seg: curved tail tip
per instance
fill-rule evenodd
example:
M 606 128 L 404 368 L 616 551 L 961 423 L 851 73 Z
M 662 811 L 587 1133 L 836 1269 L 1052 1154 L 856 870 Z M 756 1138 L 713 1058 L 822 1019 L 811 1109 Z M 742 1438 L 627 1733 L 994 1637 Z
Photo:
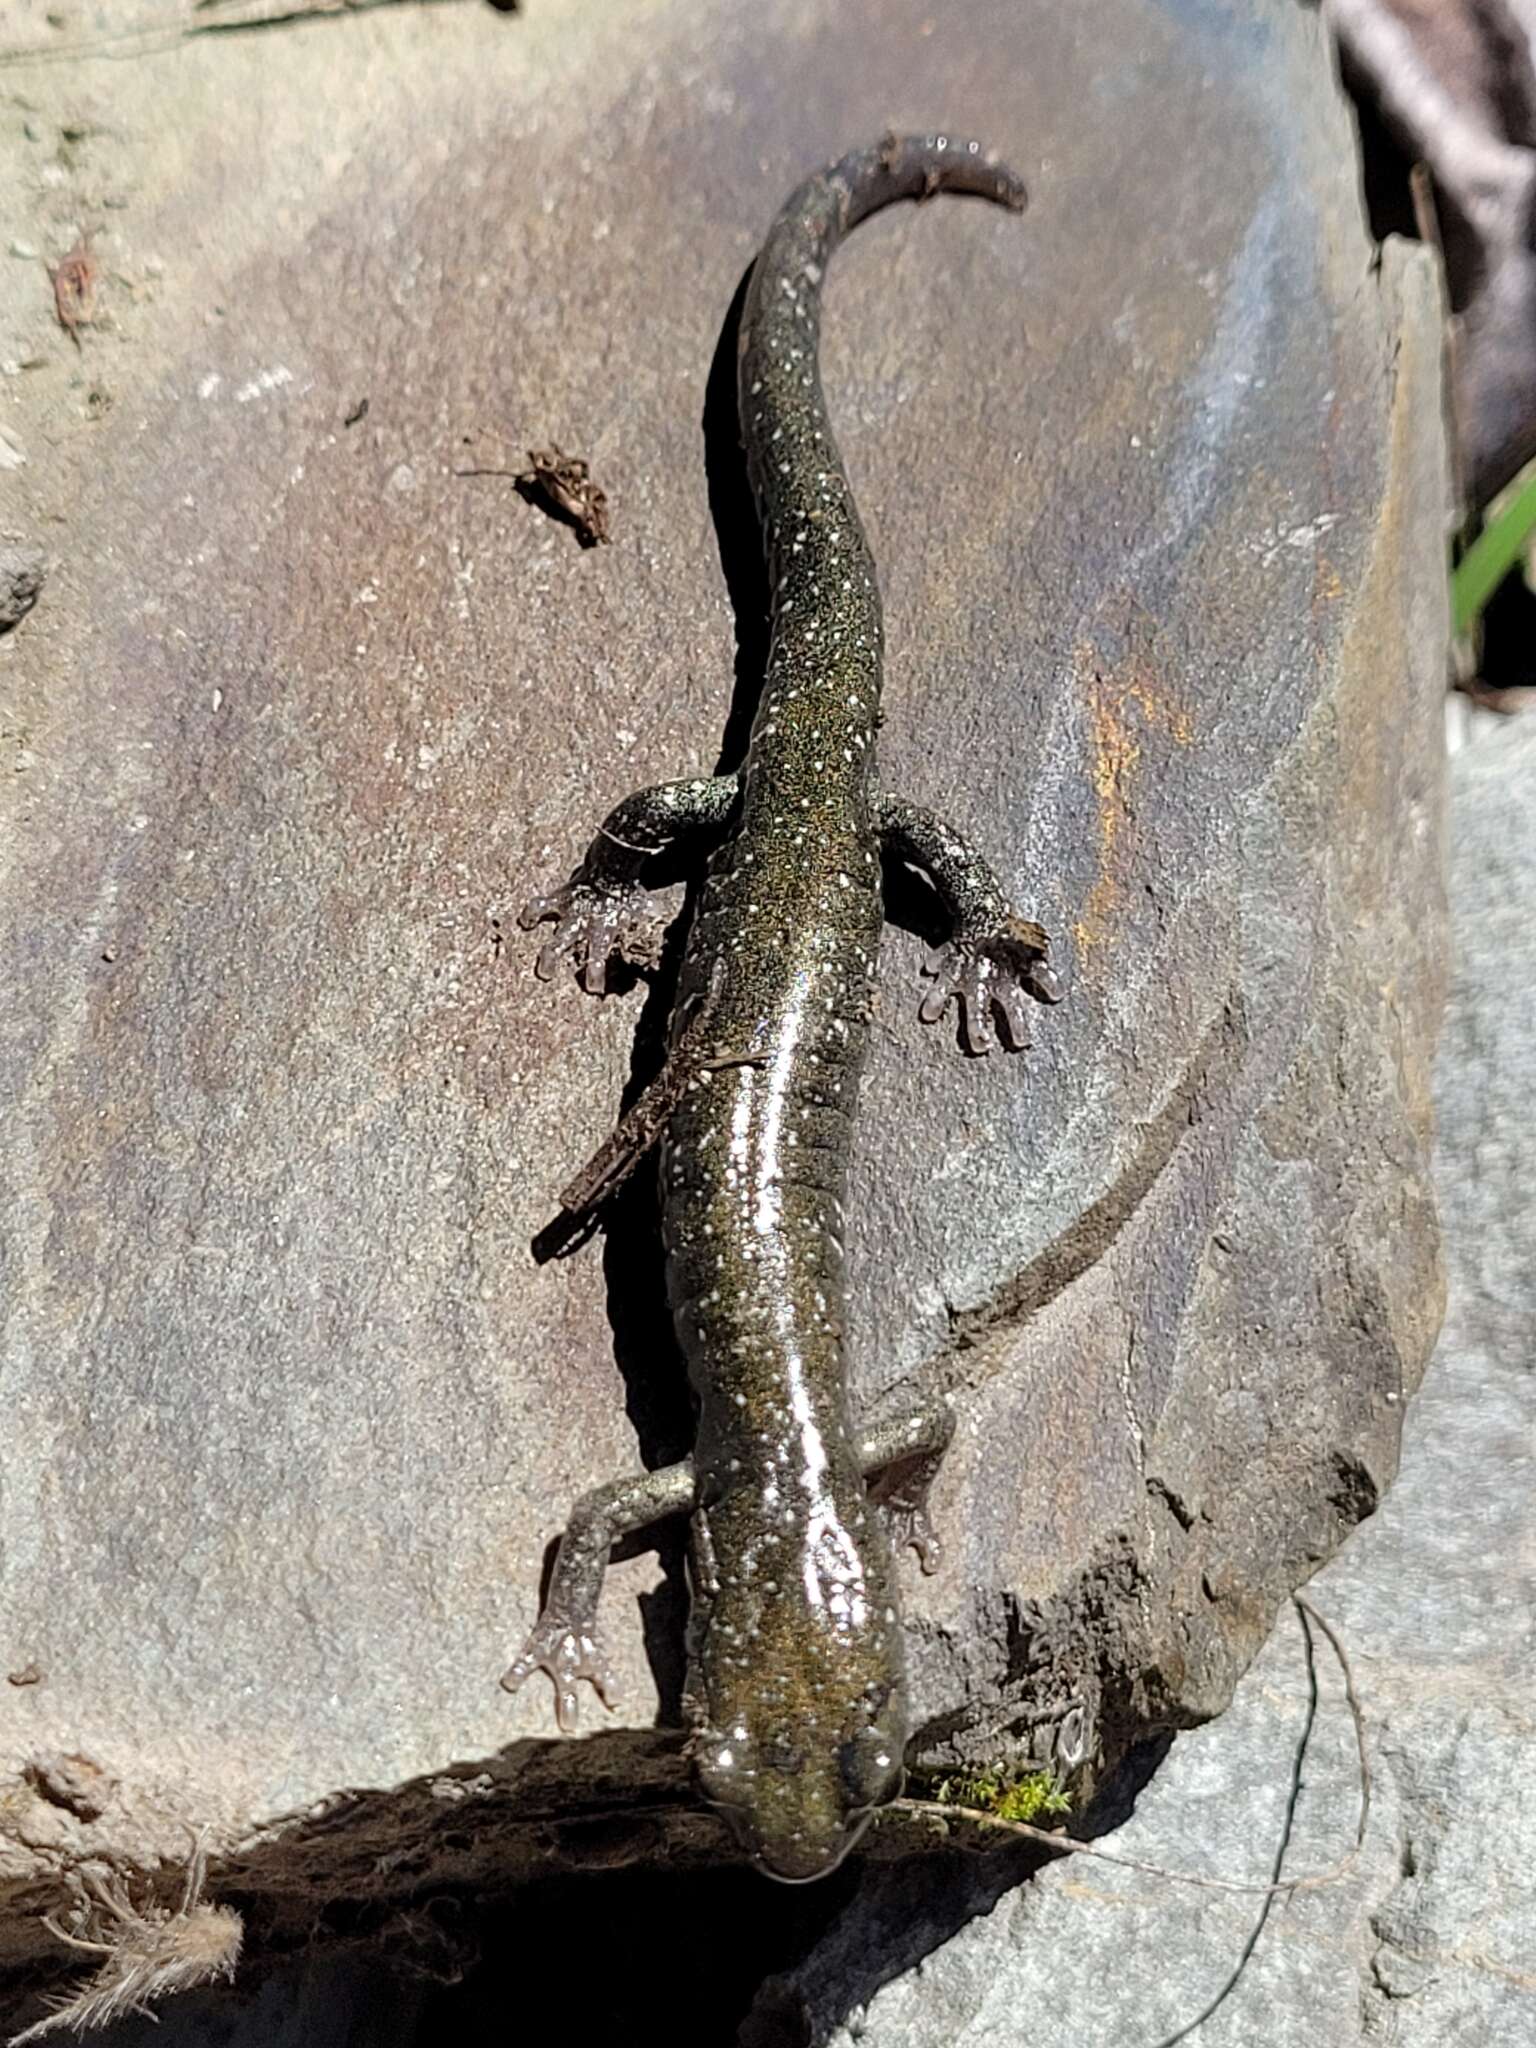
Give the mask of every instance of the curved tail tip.
M 882 139 L 877 153 L 886 171 L 899 178 L 916 172 L 921 178 L 923 198 L 944 189 L 972 193 L 1022 212 L 1029 202 L 1025 179 L 977 141 L 943 131 L 902 135 L 891 129 Z

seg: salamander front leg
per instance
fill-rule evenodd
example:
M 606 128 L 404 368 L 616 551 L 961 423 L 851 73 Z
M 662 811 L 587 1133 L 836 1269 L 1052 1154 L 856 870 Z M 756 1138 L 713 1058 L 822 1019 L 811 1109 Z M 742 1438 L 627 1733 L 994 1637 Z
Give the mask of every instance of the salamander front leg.
M 942 1547 L 927 1514 L 927 1496 L 954 1429 L 954 1414 L 948 1399 L 939 1397 L 867 1434 L 862 1445 L 862 1465 L 870 1484 L 870 1498 L 887 1510 L 891 1520 L 894 1547 L 911 1546 L 917 1551 L 922 1572 L 930 1575 L 938 1569 Z
M 985 1055 L 993 1039 L 1006 1050 L 1024 1050 L 1029 1044 L 1026 997 L 1040 1003 L 1055 1003 L 1063 992 L 1046 959 L 1050 939 L 1042 927 L 1015 912 L 988 863 L 968 840 L 934 813 L 896 798 L 877 799 L 877 818 L 884 851 L 927 872 L 953 921 L 953 938 L 930 954 L 924 970 L 935 982 L 919 1008 L 923 1023 L 939 1023 L 953 999 L 959 1003 L 962 1041 L 970 1054 Z
M 524 930 L 552 920 L 556 928 L 538 953 L 535 970 L 540 979 L 552 978 L 561 959 L 569 960 L 589 993 L 605 994 L 608 963 L 614 958 L 639 966 L 653 963 L 659 947 L 659 924 L 639 875 L 647 859 L 688 838 L 717 839 L 735 808 L 738 786 L 734 775 L 680 780 L 637 791 L 612 811 L 600 826 L 580 865 L 565 883 L 532 898 L 518 917 Z
M 547 1600 L 521 1652 L 500 1681 L 508 1692 L 516 1691 L 535 1669 L 547 1670 L 555 1684 L 557 1724 L 563 1732 L 573 1732 L 577 1723 L 577 1681 L 587 1679 L 608 1707 L 613 1683 L 596 1616 L 610 1551 L 619 1538 L 666 1517 L 688 1511 L 694 1500 L 694 1473 L 691 1459 L 608 1484 L 583 1496 L 573 1507 L 557 1553 Z

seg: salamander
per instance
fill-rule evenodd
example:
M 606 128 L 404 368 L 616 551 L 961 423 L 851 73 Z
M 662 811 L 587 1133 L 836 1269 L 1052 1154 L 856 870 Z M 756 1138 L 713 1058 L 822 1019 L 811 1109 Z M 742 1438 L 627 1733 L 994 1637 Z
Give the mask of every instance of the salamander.
M 784 1881 L 809 1881 L 836 1867 L 876 1809 L 900 1793 L 908 1729 L 894 1547 L 910 1542 L 929 1571 L 938 1555 L 924 1500 L 953 1424 L 943 1399 L 872 1429 L 852 1414 L 847 1371 L 844 1195 L 883 924 L 882 854 L 925 871 L 952 925 L 948 942 L 929 956 L 921 1020 L 938 1023 L 955 1003 L 966 1049 L 1025 1048 L 1027 1004 L 1058 999 L 1045 930 L 1016 911 L 979 851 L 942 818 L 882 790 L 875 771 L 884 643 L 875 568 L 831 429 L 817 366 L 822 285 L 830 255 L 850 228 L 886 205 L 947 190 L 1023 209 L 1024 183 L 973 144 L 940 136 L 893 138 L 850 154 L 797 188 L 771 227 L 751 274 L 740 317 L 738 395 L 741 437 L 765 547 L 772 607 L 766 672 L 742 769 L 643 789 L 612 810 L 570 880 L 527 905 L 523 925 L 554 924 L 535 965 L 545 980 L 566 964 L 599 995 L 612 960 L 646 961 L 655 943 L 642 876 L 652 855 L 686 842 L 708 859 L 681 962 L 666 1066 L 563 1202 L 576 1209 L 595 1201 L 658 1141 L 669 1300 L 698 1408 L 692 1458 L 590 1492 L 571 1511 L 540 1617 L 502 1683 L 513 1690 L 538 1668 L 553 1676 L 560 1727 L 575 1726 L 578 1680 L 610 1699 L 596 1606 L 612 1543 L 668 1514 L 691 1517 L 688 1709 L 696 1784 L 761 1870 Z

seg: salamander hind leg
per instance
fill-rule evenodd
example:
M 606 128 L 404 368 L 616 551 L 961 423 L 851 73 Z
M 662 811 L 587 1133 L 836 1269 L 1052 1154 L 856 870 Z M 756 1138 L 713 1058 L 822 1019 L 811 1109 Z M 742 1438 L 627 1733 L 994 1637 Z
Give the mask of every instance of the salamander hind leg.
M 897 1549 L 910 1545 L 917 1553 L 924 1574 L 936 1572 L 941 1559 L 941 1544 L 927 1513 L 928 1493 L 954 1431 L 954 1414 L 948 1399 L 938 1397 L 866 1434 L 862 1446 L 862 1465 L 870 1484 L 870 1498 L 886 1510 L 892 1525 L 893 1544 Z
M 555 1560 L 548 1597 L 520 1653 L 500 1681 L 505 1690 L 515 1692 L 536 1669 L 548 1672 L 555 1685 L 557 1723 L 562 1732 L 574 1732 L 578 1716 L 577 1682 L 586 1679 L 609 1708 L 613 1683 L 596 1615 L 611 1548 L 621 1537 L 666 1517 L 689 1510 L 693 1500 L 694 1476 L 691 1459 L 678 1464 L 611 1483 L 584 1495 L 573 1508 Z
M 655 964 L 662 929 L 640 875 L 647 860 L 690 839 L 708 842 L 719 837 L 736 807 L 737 781 L 733 775 L 689 779 L 650 787 L 634 793 L 605 818 L 579 866 L 565 883 L 531 898 L 518 917 L 525 931 L 550 921 L 556 928 L 539 950 L 535 970 L 540 979 L 551 980 L 561 960 L 569 960 L 587 992 L 604 995 L 609 964 L 615 959 L 637 967 Z
M 923 970 L 935 981 L 918 1010 L 922 1022 L 939 1023 L 954 1000 L 959 1005 L 962 1042 L 971 1054 L 984 1055 L 994 1041 L 1007 1051 L 1023 1050 L 1030 1044 L 1027 1000 L 1054 1004 L 1063 992 L 1047 961 L 1050 939 L 1042 927 L 1016 913 L 987 861 L 964 836 L 931 811 L 897 799 L 880 798 L 877 813 L 883 850 L 927 872 L 954 925 L 950 941 L 931 952 Z

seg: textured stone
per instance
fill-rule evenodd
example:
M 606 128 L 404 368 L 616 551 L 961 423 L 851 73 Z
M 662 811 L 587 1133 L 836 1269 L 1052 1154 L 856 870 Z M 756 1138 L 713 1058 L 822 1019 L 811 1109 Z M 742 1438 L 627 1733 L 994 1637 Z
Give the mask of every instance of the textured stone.
M 1198 2037 L 1212 2048 L 1263 2041 L 1267 2048 L 1442 2048 L 1442 2043 L 1517 2043 L 1535 2038 L 1536 1819 L 1530 1803 L 1536 1687 L 1536 1395 L 1530 1342 L 1536 1223 L 1529 1197 L 1529 1117 L 1536 1067 L 1527 1021 L 1536 968 L 1536 732 L 1503 724 L 1457 757 L 1454 770 L 1452 900 L 1458 964 L 1437 1076 L 1439 1190 L 1452 1278 L 1443 1342 L 1409 1418 L 1400 1477 L 1387 1503 L 1307 1593 L 1343 1634 L 1366 1712 L 1374 1797 L 1365 1848 L 1345 1880 L 1274 1905 L 1245 1963 L 1261 1902 L 1174 1885 L 1083 1858 L 1059 1862 L 945 1940 L 921 1869 L 881 1869 L 828 1938 L 790 1975 L 765 1986 L 743 2041 L 815 2039 L 833 2048 L 973 2048 L 1016 2040 L 1024 2014 L 1031 2048 L 1073 2048 L 1085 2041 L 1165 2042 L 1190 2024 L 1238 1973 Z M 1127 1824 L 1098 1846 L 1175 1869 L 1260 1883 L 1271 1880 L 1296 1776 L 1301 1781 L 1282 1874 L 1323 1870 L 1349 1847 L 1360 1801 L 1354 1742 L 1336 1668 L 1320 1646 L 1318 1716 L 1301 1765 L 1309 1695 L 1300 1630 L 1283 1620 L 1218 1723 L 1179 1738 Z M 992 1905 L 984 1879 L 961 1880 L 978 1906 Z M 801 2032 L 769 2033 L 792 2016 Z
M 46 575 L 46 558 L 39 549 L 0 543 L 0 634 L 10 631 L 35 604 Z
M 60 182 L 20 163 L 14 230 L 53 248 L 91 191 L 132 191 L 100 237 L 101 305 L 77 355 L 35 278 L 1 314 L 0 353 L 48 357 L 21 385 L 25 505 L 48 526 L 58 581 L 8 653 L 4 731 L 26 733 L 25 772 L 7 777 L 1 917 L 16 978 L 3 1034 L 7 1667 L 44 1673 L 2 1696 L 4 1952 L 54 1953 L 36 1918 L 85 1855 L 135 1867 L 184 1856 L 188 1823 L 215 1829 L 215 1886 L 236 1887 L 274 1940 L 307 1930 L 316 1898 L 405 1901 L 425 1884 L 509 1885 L 534 1868 L 725 1853 L 688 1798 L 673 1733 L 683 1598 L 676 1544 L 621 1562 L 607 1592 L 624 1712 L 600 1743 L 551 1746 L 548 1695 L 496 1691 L 570 1499 L 594 1480 L 677 1449 L 688 1427 L 645 1187 L 634 1187 L 601 1243 L 540 1267 L 528 1249 L 660 1028 L 664 1000 L 592 1002 L 536 983 L 508 915 L 630 784 L 712 765 L 761 657 L 761 582 L 715 356 L 733 289 L 773 208 L 804 170 L 857 138 L 950 115 L 1020 162 L 1036 192 L 1023 222 L 953 202 L 871 221 L 838 262 L 828 300 L 826 381 L 889 597 L 885 778 L 970 829 L 1061 942 L 1072 990 L 1027 1062 L 973 1064 L 916 1024 L 918 938 L 893 932 L 854 1182 L 854 1352 L 870 1408 L 942 1379 L 959 1397 L 961 1428 L 935 1499 L 949 1563 L 907 1601 L 925 1754 L 1027 1753 L 1075 1703 L 1089 1731 L 1083 1797 L 1130 1740 L 1219 1711 L 1282 1598 L 1380 1498 L 1439 1311 L 1424 1080 L 1440 991 L 1438 698 L 1444 637 L 1437 301 L 1428 265 L 1365 240 L 1344 113 L 1316 22 L 1290 6 L 769 5 L 730 13 L 680 0 L 625 9 L 378 10 L 294 33 L 199 38 L 162 67 L 103 61 L 14 73 L 38 123 L 80 127 Z M 612 545 L 588 551 L 484 468 L 553 440 L 589 461 L 611 507 Z M 92 1819 L 26 1775 L 34 1755 L 82 1758 L 113 1791 Z

